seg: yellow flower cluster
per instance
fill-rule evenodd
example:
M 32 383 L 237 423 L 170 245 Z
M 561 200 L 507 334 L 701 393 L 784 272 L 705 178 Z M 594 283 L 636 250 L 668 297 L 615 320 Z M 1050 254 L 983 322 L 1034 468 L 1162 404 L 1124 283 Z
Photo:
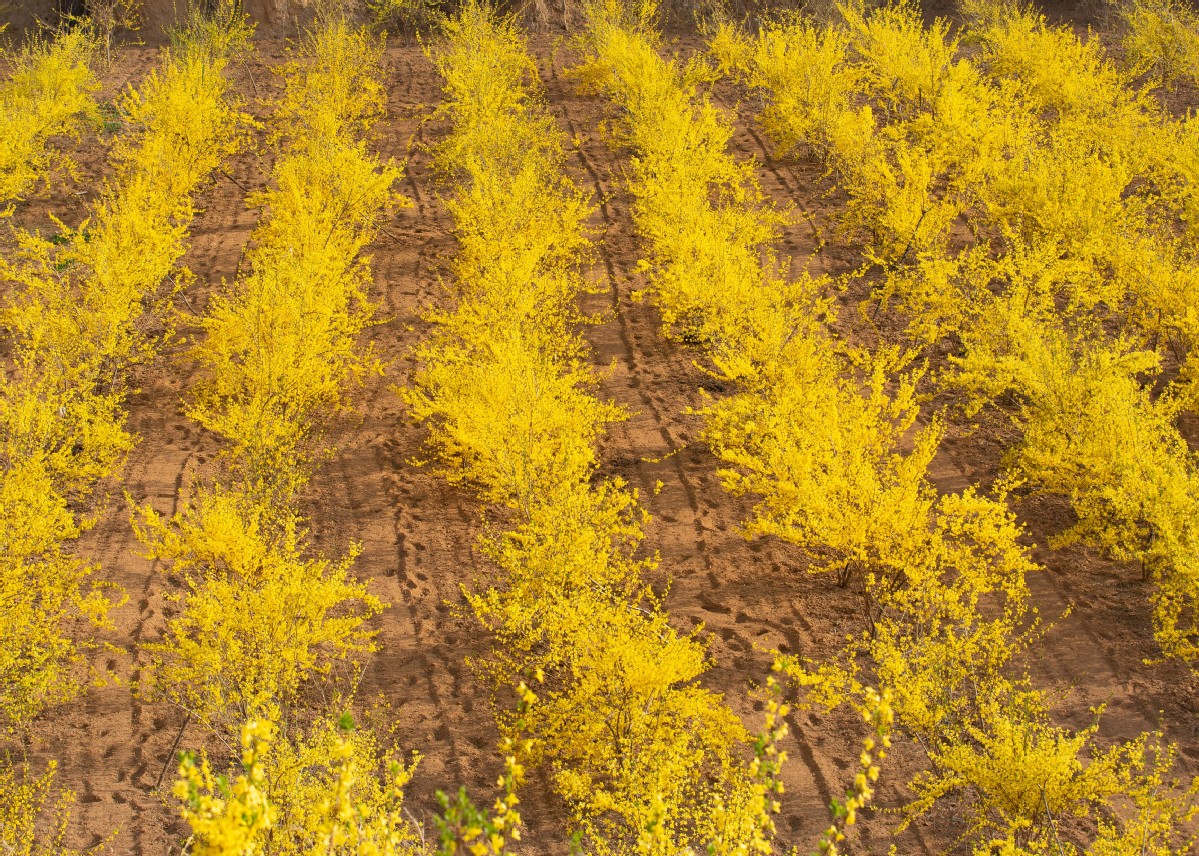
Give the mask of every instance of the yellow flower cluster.
M 406 765 L 382 753 L 371 731 L 357 729 L 347 715 L 336 722 L 318 720 L 299 738 L 285 734 L 271 720 L 249 720 L 241 727 L 241 772 L 230 784 L 229 777 L 213 775 L 207 758 L 182 752 L 173 794 L 183 803 L 182 814 L 193 832 L 186 850 L 199 856 L 410 856 L 427 853 L 417 833 L 404 816 L 404 790 L 412 776 L 419 756 Z
M 886 759 L 891 743 L 891 733 L 894 719 L 890 689 L 880 693 L 870 687 L 864 694 L 861 710 L 864 719 L 871 727 L 872 734 L 863 740 L 861 753 L 858 760 L 859 766 L 850 791 L 844 800 L 835 800 L 832 806 L 833 822 L 826 830 L 819 843 L 819 853 L 834 856 L 841 852 L 839 845 L 845 840 L 845 828 L 856 823 L 858 811 L 864 808 L 874 797 L 874 786 L 880 774 L 878 763 Z
M 197 764 L 193 756 L 184 754 L 179 766 L 179 778 L 172 791 L 184 803 L 183 816 L 193 830 L 191 852 L 199 856 L 251 856 L 262 851 L 255 846 L 255 837 L 273 826 L 275 813 L 264 794 L 266 776 L 261 761 L 275 733 L 275 727 L 269 721 L 250 721 L 242 729 L 241 738 L 243 774 L 231 783 L 214 775 L 206 759 Z
M 316 801 L 317 810 L 307 825 L 315 830 L 313 853 L 353 856 L 399 856 L 423 851 L 419 836 L 403 813 L 404 789 L 412 778 L 419 756 L 415 756 L 406 767 L 394 759 L 382 759 L 385 774 L 379 775 L 368 766 L 380 767 L 380 759 L 377 747 L 368 735 L 338 735 L 331 753 L 334 797 Z M 304 852 L 300 846 L 291 852 Z M 280 852 L 289 852 L 284 846 Z
M 512 528 L 486 534 L 482 547 L 501 572 L 495 585 L 468 595 L 476 615 L 498 637 L 495 657 L 485 668 L 500 684 L 511 675 L 542 669 L 547 687 L 537 705 L 518 719 L 501 716 L 501 726 L 512 740 L 525 730 L 533 741 L 530 762 L 550 765 L 555 786 L 569 806 L 572 830 L 592 852 L 676 853 L 717 841 L 717 853 L 739 852 L 714 818 L 722 800 L 729 829 L 742 822 L 756 780 L 735 754 L 745 730 L 719 697 L 694 683 L 708 666 L 701 639 L 678 633 L 641 577 L 653 560 L 636 557 L 646 516 L 622 481 L 595 479 L 595 441 L 621 411 L 589 393 L 595 378 L 578 326 L 577 296 L 586 287 L 579 270 L 590 252 L 583 225 L 590 206 L 564 172 L 564 136 L 534 93 L 535 68 L 512 25 L 471 2 L 430 52 L 446 83 L 443 111 L 453 123 L 450 135 L 436 150 L 438 164 L 456 186 L 451 206 L 461 247 L 454 265 L 456 306 L 433 314 L 437 328 L 418 352 L 421 367 L 407 393 L 413 415 L 430 426 L 430 442 L 447 477 L 512 510 Z
M 35 37 L 21 50 L 6 58 L 11 67 L 8 79 L 0 86 L 0 203 L 18 199 L 41 181 L 46 181 L 54 169 L 70 168 L 70 162 L 60 153 L 46 148 L 50 138 L 59 135 L 77 135 L 85 124 L 96 119 L 97 111 L 92 95 L 98 87 L 91 68 L 97 46 L 81 26 L 48 42 Z
M 1199 83 L 1199 15 L 1188 5 L 1172 0 L 1127 0 L 1117 6 L 1125 27 L 1122 42 L 1127 60 L 1134 73 L 1148 72 L 1154 84 L 1172 90 L 1182 82 Z
M 146 646 L 154 658 L 145 687 L 183 708 L 205 725 L 232 731 L 249 718 L 276 720 L 295 704 L 305 680 L 332 678 L 335 669 L 357 665 L 375 646 L 365 622 L 384 605 L 350 574 L 357 547 L 339 561 L 307 557 L 296 493 L 308 479 L 316 455 L 318 423 L 340 407 L 345 385 L 357 373 L 377 368 L 355 339 L 370 319 L 368 263 L 357 255 L 372 239 L 379 212 L 399 198 L 391 190 L 400 168 L 370 155 L 362 134 L 382 112 L 379 45 L 338 18 L 320 22 L 303 42 L 301 59 L 287 65 L 279 134 L 289 142 L 274 168 L 275 188 L 250 198 L 269 212 L 255 230 L 243 277 L 215 296 L 200 323 L 207 335 L 191 350 L 204 371 L 191 407 L 193 418 L 229 441 L 224 476 L 213 484 L 199 486 L 172 520 L 164 520 L 147 506 L 134 516 L 138 535 L 150 551 L 185 582 L 178 613 L 169 620 L 162 641 Z
M 0 852 L 14 856 L 74 856 L 78 853 L 64 845 L 74 794 L 68 791 L 53 795 L 53 785 L 57 764 L 52 760 L 42 775 L 34 775 L 27 764 L 0 764 Z

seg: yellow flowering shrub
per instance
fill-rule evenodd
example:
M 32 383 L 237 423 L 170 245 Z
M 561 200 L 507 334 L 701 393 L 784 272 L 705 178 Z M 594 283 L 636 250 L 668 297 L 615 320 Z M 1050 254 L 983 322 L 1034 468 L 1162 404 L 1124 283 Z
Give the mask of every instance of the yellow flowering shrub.
M 26 727 L 44 708 L 73 699 L 81 689 L 72 671 L 91 642 L 70 629 L 80 619 L 94 627 L 103 627 L 114 600 L 108 590 L 93 579 L 94 566 L 69 552 L 64 545 L 78 536 L 78 526 L 63 497 L 55 493 L 44 465 L 36 458 L 9 465 L 0 481 L 0 627 L 5 643 L 0 649 L 0 733 L 10 734 Z
M 74 801 L 74 794 L 68 791 L 55 794 L 53 790 L 56 765 L 52 760 L 43 774 L 37 776 L 27 764 L 13 763 L 7 756 L 0 765 L 0 846 L 4 853 L 14 856 L 75 856 L 80 852 L 65 846 L 65 840 L 70 808 Z
M 207 334 L 192 352 L 204 371 L 189 412 L 199 423 L 229 440 L 248 483 L 282 481 L 292 470 L 285 461 L 312 451 L 303 445 L 323 416 L 342 407 L 346 382 L 378 368 L 376 361 L 356 344 L 357 335 L 369 324 L 373 309 L 366 296 L 369 273 L 366 261 L 356 260 L 357 252 L 373 238 L 373 222 L 393 197 L 390 188 L 399 171 L 389 166 L 382 174 L 362 149 L 346 148 L 329 151 L 316 149 L 280 162 L 275 171 L 280 187 L 253 200 L 270 211 L 270 218 L 255 231 L 256 246 L 248 258 L 249 273 L 214 296 L 206 315 L 199 321 Z M 280 484 L 281 497 L 292 495 L 299 485 Z
M 1180 82 L 1199 82 L 1199 16 L 1188 5 L 1170 0 L 1129 0 L 1118 6 L 1125 30 L 1122 39 L 1126 60 L 1134 71 L 1149 73 L 1156 84 L 1173 90 Z
M 968 9 L 973 37 L 982 47 L 981 62 L 992 75 L 1009 79 L 1035 106 L 1096 115 L 1118 113 L 1136 101 L 1137 93 L 1127 86 L 1130 77 L 1108 59 L 1098 38 L 1079 39 L 1069 27 L 1051 25 L 1033 8 L 1004 3 L 983 2 L 974 4 Z
M 278 719 L 280 707 L 295 704 L 302 685 L 317 678 L 332 683 L 353 674 L 374 647 L 374 632 L 364 625 L 384 604 L 349 574 L 358 549 L 353 545 L 344 559 L 305 558 L 304 544 L 294 519 L 280 521 L 280 511 L 243 494 L 217 489 L 200 491 L 176 517 L 167 522 L 145 507 L 134 522 L 138 537 L 183 585 L 183 591 L 168 596 L 179 604 L 178 612 L 168 620 L 162 641 L 143 646 L 154 661 L 146 685 L 207 725 L 231 727 L 236 722 L 259 715 Z
M 1018 390 L 1027 400 L 1018 416 L 1024 434 L 1018 446 L 1010 451 L 1008 464 L 1019 477 L 1070 497 L 1080 520 L 1054 540 L 1056 544 L 1089 543 L 1141 564 L 1146 580 L 1152 581 L 1156 636 L 1164 652 L 1190 660 L 1199 655 L 1193 638 L 1199 623 L 1199 571 L 1194 560 L 1196 546 L 1190 520 L 1199 498 L 1199 463 L 1173 424 L 1181 403 L 1168 396 L 1153 398 L 1138 377 L 1158 371 L 1158 355 L 1127 347 L 1101 345 L 1063 329 L 1050 318 L 1034 319 L 1008 304 L 997 304 L 992 313 L 993 325 L 981 328 L 978 342 L 960 364 L 959 382 L 985 400 L 1008 390 Z
M 1009 122 L 979 121 L 1001 94 L 991 90 L 972 65 L 956 58 L 958 40 L 949 38 L 946 23 L 937 21 L 926 32 L 919 11 L 907 4 L 896 4 L 868 13 L 855 6 L 844 7 L 845 27 L 819 27 L 800 17 L 771 24 L 753 41 L 731 29 L 714 48 L 742 57 L 738 65 L 729 68 L 753 87 L 771 93 L 760 120 L 782 155 L 802 145 L 822 155 L 849 196 L 842 226 L 867 238 L 868 259 L 889 269 L 943 249 L 955 219 L 974 204 L 977 185 L 986 180 L 984 169 L 1018 138 L 1021 114 L 1010 103 L 1003 106 Z
M 793 358 L 768 390 L 733 394 L 705 408 L 704 438 L 727 467 L 718 471 L 727 489 L 736 494 L 752 496 L 758 501 L 745 532 L 751 535 L 772 535 L 815 549 L 818 567 L 836 572 L 842 586 L 869 573 L 895 576 L 910 561 L 936 498 L 924 475 L 942 433 L 936 420 L 917 434 L 913 449 L 906 456 L 898 452 L 899 439 L 917 416 L 912 378 L 902 378 L 895 397 L 888 396 L 883 366 L 876 366 L 865 395 L 829 352 L 808 341 L 808 347 L 790 347 L 786 355 Z
M 482 343 L 481 354 L 461 339 L 434 352 L 440 341 L 422 350 L 430 356 L 420 377 L 420 397 L 411 396 L 415 416 L 436 415 L 438 425 L 432 441 L 441 459 L 451 464 L 451 481 L 468 481 L 482 488 L 486 497 L 527 508 L 539 499 L 559 492 L 561 483 L 576 484 L 595 469 L 593 442 L 605 425 L 622 414 L 589 396 L 580 385 L 592 379 L 588 367 L 570 365 L 568 373 L 558 374 L 552 356 L 537 351 L 538 344 L 553 350 L 563 341 L 554 337 L 521 337 L 513 334 Z M 470 338 L 485 338 L 473 332 Z
M 199 856 L 222 856 L 343 854 L 347 856 L 401 856 L 428 852 L 410 820 L 404 816 L 404 791 L 420 758 L 404 764 L 381 749 L 373 733 L 357 728 L 347 714 L 335 722 L 317 721 L 307 734 L 289 738 L 272 720 L 248 720 L 241 728 L 241 772 L 234 780 L 214 775 L 207 757 L 182 752 L 174 794 L 182 802 L 181 813 L 192 829 L 191 851 Z
M 317 721 L 301 739 L 275 742 L 266 761 L 269 783 L 267 798 L 276 808 L 276 819 L 269 836 L 269 852 L 284 854 L 330 853 L 363 856 L 386 856 L 423 852 L 422 842 L 404 811 L 405 790 L 421 757 L 415 754 L 406 764 L 381 746 L 378 737 L 368 729 L 356 727 L 347 714 L 335 722 Z
M 50 138 L 60 135 L 78 136 L 87 124 L 95 121 L 98 114 L 93 95 L 98 86 L 92 67 L 97 44 L 82 28 L 77 28 L 48 41 L 35 36 L 27 45 L 5 58 L 12 67 L 8 77 L 0 86 L 0 203 L 19 199 L 41 182 L 45 182 L 56 169 L 70 169 L 70 162 L 62 153 L 47 147 Z
M 380 47 L 339 18 L 312 31 L 303 42 L 301 57 L 287 66 L 286 88 L 277 112 L 280 132 L 290 143 L 274 167 L 274 189 L 251 195 L 249 202 L 267 212 L 253 234 L 254 245 L 247 257 L 248 273 L 215 295 L 205 316 L 198 320 L 206 335 L 191 352 L 203 371 L 190 411 L 193 418 L 232 443 L 231 455 L 243 489 L 264 492 L 287 506 L 303 482 L 305 467 L 296 465 L 313 455 L 312 438 L 323 417 L 343 406 L 346 382 L 381 367 L 357 342 L 357 335 L 370 323 L 374 307 L 368 302 L 369 264 L 358 253 L 374 239 L 376 221 L 389 205 L 407 202 L 392 190 L 402 168 L 371 155 L 360 136 L 381 113 Z
M 869 15 L 860 7 L 848 3 L 841 11 L 850 35 L 854 54 L 859 58 L 864 90 L 880 99 L 894 111 L 933 105 L 946 85 L 956 53 L 958 37 L 949 38 L 949 24 L 943 19 L 936 19 L 927 28 L 909 5 L 893 4 L 881 7 Z
M 300 148 L 313 139 L 329 144 L 338 141 L 352 146 L 366 134 L 385 113 L 386 93 L 381 75 L 383 40 L 370 37 L 366 30 L 352 27 L 344 17 L 334 16 L 307 32 L 299 43 L 299 58 L 280 67 L 276 72 L 285 76 L 285 92 L 273 110 L 272 119 L 279 134 L 291 139 L 293 146 Z
M 1149 734 L 1102 752 L 1089 745 L 1097 726 L 1073 734 L 1040 721 L 1023 719 L 1020 713 L 990 712 L 986 731 L 975 729 L 972 742 L 954 744 L 934 754 L 935 771 L 921 776 L 913 784 L 917 797 L 907 808 L 909 821 L 943 797 L 965 797 L 972 810 L 970 834 L 986 842 L 975 853 L 990 852 L 998 845 L 1002 852 L 1093 854 L 1180 853 L 1195 842 L 1183 829 L 1195 815 L 1199 780 L 1186 787 L 1171 776 L 1174 752 Z M 1085 850 L 1067 842 L 1064 849 L 1057 824 L 1070 817 L 1097 817 L 1097 833 Z
M 1134 87 L 1130 72 L 1121 70 L 1104 55 L 1097 39 L 1080 40 L 1069 28 L 1052 26 L 1031 11 L 996 7 L 977 17 L 975 38 L 982 44 L 978 62 L 996 84 L 1034 117 L 1031 137 L 1007 159 L 985 202 L 991 227 L 1012 243 L 1012 254 L 1031 253 L 1045 261 L 1060 259 L 1056 275 L 1079 310 L 1113 307 L 1130 297 L 1143 308 L 1138 324 L 1160 323 L 1164 317 L 1181 318 L 1162 291 L 1184 288 L 1194 278 L 1195 260 L 1172 225 L 1178 213 L 1189 206 L 1190 191 L 1179 191 L 1178 177 L 1193 159 L 1184 143 L 1184 124 L 1169 118 L 1143 88 Z M 1167 193 L 1149 189 L 1160 184 Z

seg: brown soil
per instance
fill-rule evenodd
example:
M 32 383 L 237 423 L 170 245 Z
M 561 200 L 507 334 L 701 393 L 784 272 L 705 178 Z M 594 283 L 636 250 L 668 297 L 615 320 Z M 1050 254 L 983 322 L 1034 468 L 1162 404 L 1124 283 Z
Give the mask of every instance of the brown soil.
M 425 754 L 409 793 L 412 812 L 426 821 L 435 808 L 434 790 L 463 784 L 486 801 L 499 766 L 489 695 L 464 661 L 487 652 L 489 640 L 460 613 L 460 587 L 488 577 L 489 569 L 472 545 L 481 528 L 479 501 L 410 462 L 422 453 L 423 432 L 410 424 L 393 386 L 405 382 L 411 349 L 428 331 L 421 310 L 442 299 L 441 272 L 456 248 L 451 225 L 420 145 L 442 132 L 441 119 L 428 119 L 440 98 L 439 79 L 419 48 L 389 46 L 389 118 L 379 131 L 379 150 L 409 160 L 404 191 L 416 204 L 393 215 L 371 249 L 380 322 L 368 335 L 390 370 L 353 393 L 358 413 L 335 424 L 329 434 L 337 454 L 317 473 L 308 502 L 314 548 L 336 554 L 352 539 L 364 545 L 356 570 L 391 605 L 377 621 L 381 649 L 366 670 L 359 698 L 384 697 L 395 713 L 399 745 Z M 595 195 L 594 227 L 601 240 L 585 310 L 605 314 L 605 323 L 584 330 L 604 375 L 599 393 L 628 408 L 630 419 L 614 427 L 602 445 L 603 476 L 620 475 L 637 488 L 652 516 L 646 547 L 662 556 L 654 579 L 678 628 L 706 627 L 714 666 L 703 679 L 755 728 L 758 723 L 748 689 L 766 676 L 772 647 L 820 658 L 859 628 L 854 600 L 828 579 L 807 573 L 799 551 L 775 540 L 747 541 L 737 529 L 749 506 L 721 489 L 715 459 L 697 438 L 700 390 L 723 394 L 694 364 L 697 354 L 664 338 L 655 308 L 630 296 L 642 283 L 633 270 L 643 247 L 633 228 L 622 180 L 627 153 L 612 149 L 597 130 L 608 109 L 600 99 L 580 96 L 563 74 L 569 58 L 559 42 L 541 36 L 533 41 L 551 109 L 568 135 L 581 139 L 568 164 L 575 181 Z M 157 565 L 141 557 L 120 491 L 169 514 L 220 447 L 181 410 L 194 371 L 177 343 L 140 371 L 129 405 L 131 427 L 142 437 L 104 515 L 78 548 L 129 594 L 96 662 L 122 677 L 47 715 L 37 728 L 30 755 L 60 760 L 60 783 L 78 794 L 69 842 L 86 847 L 108 840 L 111 853 L 164 854 L 178 848 L 185 832 L 170 799 L 156 788 L 183 719 L 169 706 L 142 702 L 129 691 L 145 658 L 137 646 L 159 637 L 170 587 Z M 1093 705 L 1107 704 L 1100 735 L 1112 741 L 1159 727 L 1181 746 L 1186 771 L 1199 772 L 1199 730 L 1194 715 L 1199 689 L 1192 674 L 1175 664 L 1143 665 L 1156 656 L 1146 596 L 1137 571 L 1082 550 L 1035 549 L 1046 569 L 1031 580 L 1037 607 L 1050 622 L 1074 606 L 1030 656 L 1029 669 L 1037 685 L 1065 691 L 1056 710 L 1063 724 L 1088 725 Z M 780 835 L 805 850 L 827 822 L 826 803 L 845 789 L 857 751 L 859 724 L 841 715 L 794 713 Z M 202 313 L 213 284 L 234 275 L 257 214 L 245 207 L 243 189 L 263 186 L 271 157 L 245 153 L 201 193 L 186 264 L 197 278 L 183 293 L 190 308 Z M 774 161 L 733 88 L 720 86 L 715 98 L 740 116 L 733 144 L 737 157 L 757 159 L 763 189 L 778 202 L 793 203 L 825 234 L 833 234 L 821 171 L 814 163 Z M 976 429 L 955 423 L 931 474 L 946 492 L 993 480 L 1007 436 L 998 417 Z M 49 209 L 75 223 L 86 191 L 103 172 L 103 144 L 93 137 L 77 148 L 82 180 L 55 187 L 49 197 L 20 207 L 16 222 L 44 226 Z M 563 818 L 543 774 L 535 773 L 525 798 L 528 853 L 566 853 Z M 840 272 L 856 264 L 855 248 L 832 242 L 817 254 L 814 227 L 803 217 L 785 234 L 784 251 L 817 270 Z M 267 96 L 277 85 L 268 68 L 282 61 L 283 44 L 261 40 L 254 58 L 234 71 L 241 94 Z M 896 841 L 902 854 L 941 852 L 962 829 L 947 813 L 917 824 Z M 1069 507 L 1055 499 L 1028 499 L 1017 507 L 1037 544 L 1069 523 Z M 899 745 L 884 776 L 879 803 L 894 807 L 905 799 L 901 783 L 919 760 L 916 747 Z M 106 82 L 109 95 L 144 74 L 156 58 L 149 48 L 123 49 Z M 883 852 L 894 816 L 874 814 L 853 852 Z M 879 335 L 865 329 L 851 293 L 841 311 L 846 335 Z M 182 745 L 201 739 L 193 727 Z

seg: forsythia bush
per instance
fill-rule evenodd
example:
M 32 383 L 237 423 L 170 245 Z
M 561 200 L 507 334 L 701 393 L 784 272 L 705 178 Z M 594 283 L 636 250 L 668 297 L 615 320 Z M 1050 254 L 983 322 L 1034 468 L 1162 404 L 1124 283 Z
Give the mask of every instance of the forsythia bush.
M 411 777 L 417 758 L 406 765 L 382 750 L 370 732 L 357 729 L 347 715 L 336 723 L 317 721 L 309 734 L 290 739 L 268 720 L 249 720 L 241 729 L 241 774 L 233 781 L 214 775 L 206 758 L 183 753 L 174 793 L 183 803 L 183 816 L 191 828 L 190 851 L 198 856 L 239 856 L 254 853 L 314 856 L 318 854 L 342 854 L 358 856 L 398 856 L 427 852 L 403 814 L 404 789 Z
M 1179 82 L 1199 82 L 1199 17 L 1191 7 L 1175 0 L 1130 0 L 1118 6 L 1125 28 L 1122 41 L 1127 60 L 1135 70 L 1149 73 L 1154 83 L 1173 90 Z
M 98 115 L 93 95 L 98 86 L 91 67 L 97 46 L 82 28 L 77 28 L 48 42 L 36 37 L 21 50 L 5 58 L 11 69 L 9 78 L 0 87 L 0 202 L 18 199 L 41 181 L 47 181 L 55 168 L 69 168 L 70 164 L 61 153 L 46 149 L 49 138 L 58 135 L 76 135 Z
M 13 763 L 6 757 L 0 765 L 0 846 L 4 853 L 14 856 L 72 856 L 79 852 L 66 847 L 64 843 L 71 805 L 75 797 L 69 792 L 53 794 L 53 784 L 57 764 L 51 761 L 43 775 L 34 775 L 26 764 Z
M 180 603 L 180 612 L 169 620 L 163 641 L 144 646 L 153 658 L 152 682 L 155 690 L 205 724 L 235 731 L 241 721 L 253 717 L 281 718 L 284 707 L 293 704 L 305 679 L 331 678 L 334 670 L 358 662 L 357 658 L 374 650 L 373 633 L 362 626 L 383 604 L 349 575 L 356 551 L 337 562 L 307 558 L 294 519 L 279 533 L 278 512 L 242 494 L 219 489 L 201 492 L 169 524 L 146 510 L 137 535 L 184 582 L 184 592 L 167 597 Z
M 0 722 L 6 735 L 22 729 L 45 708 L 74 698 L 80 690 L 72 671 L 88 642 L 77 638 L 68 628 L 79 619 L 93 626 L 102 626 L 113 603 L 106 591 L 92 580 L 93 566 L 68 551 L 66 544 L 78 536 L 80 528 L 62 496 L 57 494 L 41 455 L 24 459 L 8 457 L 0 489 L 0 543 L 5 548 L 0 561 L 0 627 L 7 643 L 0 650 Z
M 1069 496 L 1080 520 L 1053 540 L 1054 544 L 1086 543 L 1098 545 L 1118 558 L 1139 562 L 1145 579 L 1154 582 L 1152 594 L 1157 638 L 1164 651 L 1192 660 L 1199 652 L 1194 636 L 1199 624 L 1199 569 L 1195 562 L 1194 510 L 1199 506 L 1199 461 L 1173 425 L 1181 403 L 1168 394 L 1154 399 L 1137 376 L 1157 373 L 1158 355 L 1115 343 L 1109 346 L 1068 331 L 1049 317 L 1033 318 L 1005 301 L 994 308 L 991 336 L 971 349 L 960 363 L 959 381 L 983 401 L 1011 389 L 1021 392 L 1024 402 L 1018 415 L 1025 433 L 1008 455 L 1009 467 L 1026 480 Z
M 383 91 L 377 77 L 381 48 L 340 20 L 312 32 L 303 46 L 304 61 L 290 65 L 279 113 L 279 133 L 288 143 L 274 168 L 275 189 L 251 195 L 250 203 L 270 213 L 253 233 L 254 249 L 247 255 L 248 274 L 216 295 L 201 323 L 206 335 L 192 352 L 204 372 L 190 412 L 199 423 L 228 439 L 240 487 L 288 506 L 303 482 L 303 467 L 296 464 L 312 457 L 311 439 L 322 415 L 341 406 L 346 381 L 380 366 L 356 345 L 356 337 L 370 322 L 373 309 L 366 296 L 370 268 L 358 252 L 374 239 L 376 219 L 387 206 L 406 201 L 392 190 L 402 168 L 372 156 L 361 135 L 383 112 Z

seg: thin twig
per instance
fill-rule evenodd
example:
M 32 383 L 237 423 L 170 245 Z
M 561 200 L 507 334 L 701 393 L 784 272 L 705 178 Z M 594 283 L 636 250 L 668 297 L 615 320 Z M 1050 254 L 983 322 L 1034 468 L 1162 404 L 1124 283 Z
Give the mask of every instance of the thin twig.
M 159 790 L 172 758 L 174 758 L 177 748 L 187 726 L 190 723 L 191 715 L 190 711 L 186 716 L 164 764 L 156 785 L 155 790 Z
M 377 231 L 386 236 L 398 244 L 402 244 L 401 240 L 397 237 L 387 230 L 381 227 L 376 227 Z
M 421 847 L 420 852 L 424 852 L 427 845 L 424 823 L 415 816 L 406 804 L 403 808 L 403 813 L 407 815 L 412 825 L 420 839 Z
M 1053 834 L 1056 847 L 1060 856 L 1065 856 L 1060 840 L 1058 836 L 1055 822 L 1048 804 L 1044 786 L 1042 786 L 1041 790 L 1043 801 Z
M 180 299 L 186 304 L 190 312 L 194 315 L 198 315 L 190 300 L 185 292 L 181 291 L 180 290 L 179 295 Z
M 261 100 L 257 85 L 252 70 L 247 62 L 246 66 L 246 70 L 253 87 L 256 99 Z
M 241 189 L 246 193 L 251 193 L 250 189 L 248 188 L 232 176 L 224 169 L 220 169 L 219 172 L 230 181 Z

